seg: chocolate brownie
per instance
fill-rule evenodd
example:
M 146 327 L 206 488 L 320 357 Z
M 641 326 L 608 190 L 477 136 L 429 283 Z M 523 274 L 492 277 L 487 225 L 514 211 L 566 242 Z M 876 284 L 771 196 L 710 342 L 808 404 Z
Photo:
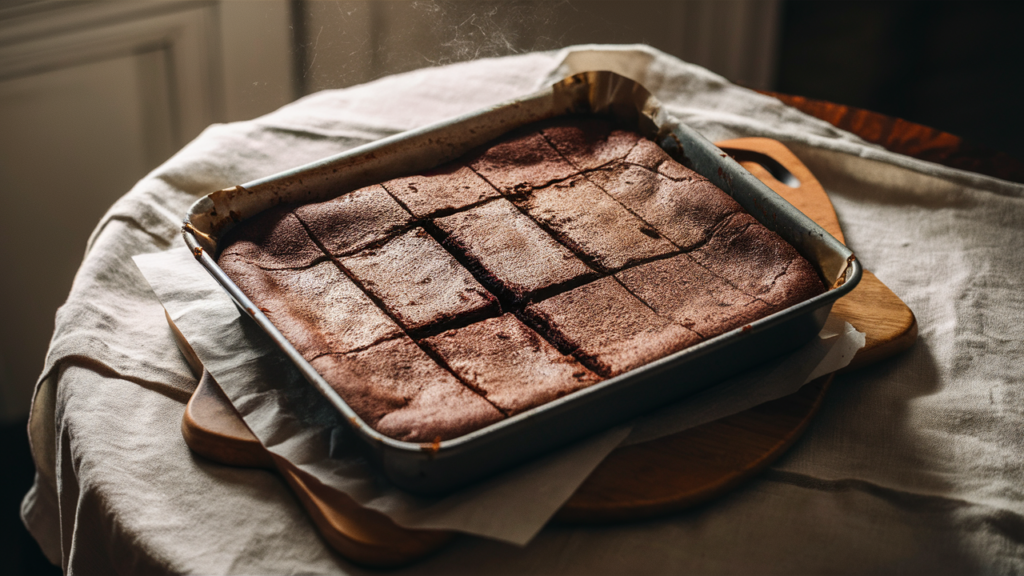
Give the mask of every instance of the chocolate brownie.
M 411 442 L 430 442 L 455 438 L 501 420 L 505 416 L 483 398 L 461 383 L 450 373 L 439 366 L 410 339 L 404 336 L 381 342 L 358 352 L 321 356 L 311 361 L 313 366 L 367 424 L 385 436 Z
M 568 250 L 553 239 L 537 224 L 505 199 L 499 199 L 463 212 L 435 220 L 434 224 L 446 236 L 444 246 L 465 260 L 478 278 L 492 291 L 517 303 L 536 295 L 552 291 L 562 286 L 594 277 L 595 273 Z
M 462 328 L 448 331 L 425 340 L 424 344 L 438 355 L 461 380 L 478 392 L 505 414 L 512 416 L 598 382 L 600 378 L 571 357 L 563 354 L 510 313 Z
M 234 256 L 220 258 L 220 266 L 235 283 L 267 316 L 303 357 L 309 360 L 324 354 L 355 350 L 401 334 L 401 329 L 329 260 L 305 269 L 265 270 Z
M 614 160 L 621 160 L 629 154 L 641 139 L 638 133 L 616 128 L 607 120 L 601 118 L 583 117 L 571 117 L 555 121 L 541 129 L 541 133 L 563 157 L 580 170 L 589 170 L 597 168 Z
M 616 376 L 699 342 L 699 336 L 690 330 L 659 315 L 629 292 L 612 276 L 599 280 L 526 307 L 524 313 L 543 335 L 558 346 L 563 352 L 572 353 L 593 371 L 605 377 Z
M 762 302 L 738 290 L 703 267 L 685 253 L 674 257 L 649 263 L 621 272 L 616 276 L 627 289 L 661 315 L 673 320 L 697 333 L 703 338 L 710 338 L 752 322 L 768 313 L 768 307 Z
M 665 151 L 652 141 L 642 138 L 624 159 L 625 163 L 638 165 L 649 169 L 671 179 L 679 181 L 707 180 L 695 172 L 673 160 Z
M 453 162 L 418 175 L 395 179 L 383 183 L 383 187 L 407 208 L 416 218 L 427 218 L 453 212 L 489 199 L 499 197 L 498 192 L 486 181 L 470 168 L 459 162 Z
M 371 428 L 395 439 L 424 443 L 455 438 L 644 365 L 825 291 L 815 269 L 785 242 L 746 214 L 730 196 L 676 161 L 654 143 L 601 118 L 567 118 L 525 127 L 440 168 L 363 188 L 321 203 L 271 209 L 230 231 L 219 259 L 222 268 Z
M 566 161 L 547 141 L 539 132 L 532 130 L 520 131 L 473 155 L 467 161 L 468 165 L 502 193 L 507 194 L 522 193 L 577 174 L 578 170 Z
M 611 272 L 678 251 L 672 243 L 661 236 L 658 231 L 632 214 L 614 199 L 581 175 L 533 191 L 517 203 L 528 215 L 545 226 L 563 244 L 583 255 L 597 268 L 605 272 Z
M 259 214 L 231 230 L 224 242 L 225 248 L 221 251 L 222 256 L 238 257 L 252 264 L 268 270 L 306 267 L 325 257 L 295 215 L 286 207 L 276 207 Z
M 487 291 L 439 244 L 421 228 L 415 228 L 379 247 L 369 249 L 352 256 L 341 258 L 340 263 L 364 289 L 376 297 L 406 330 L 415 331 L 430 327 L 442 327 L 453 322 L 462 322 L 498 314 L 500 310 L 497 299 Z
M 586 177 L 647 222 L 683 250 L 691 250 L 707 241 L 713 228 L 725 218 L 741 209 L 738 203 L 706 179 L 669 160 L 680 169 L 672 171 L 683 175 L 680 180 L 675 180 L 642 166 L 619 162 L 603 169 L 589 172 Z
M 308 228 L 313 237 L 332 255 L 337 256 L 351 254 L 387 239 L 411 224 L 412 216 L 395 201 L 381 185 L 374 185 L 350 192 L 328 201 L 305 205 L 296 209 L 295 213 Z
M 814 269 L 793 247 L 745 213 L 737 213 L 728 218 L 715 232 L 705 245 L 692 253 L 692 257 L 703 266 L 726 280 L 741 291 L 766 303 L 773 312 L 803 301 L 824 292 L 825 287 Z

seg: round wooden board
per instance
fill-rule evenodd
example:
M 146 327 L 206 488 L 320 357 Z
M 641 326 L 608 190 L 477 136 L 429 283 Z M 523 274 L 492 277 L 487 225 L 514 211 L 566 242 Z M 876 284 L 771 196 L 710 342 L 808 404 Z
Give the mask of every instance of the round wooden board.
M 760 405 L 744 412 L 653 441 L 617 449 L 599 465 L 557 514 L 556 519 L 566 522 L 609 522 L 654 516 L 689 507 L 729 491 L 776 459 L 799 438 L 820 406 L 834 375 L 829 374 L 811 382 L 792 395 Z
M 669 436 L 615 450 L 591 475 L 555 516 L 562 522 L 605 522 L 642 518 L 679 510 L 721 495 L 752 477 L 784 453 L 801 435 L 820 406 L 833 378 L 831 374 L 809 383 L 794 394 L 729 417 Z M 286 478 L 330 545 L 353 561 L 374 566 L 392 566 L 407 563 L 445 543 L 448 533 L 402 529 L 377 513 L 353 506 L 347 498 L 319 484 L 280 459 L 271 459 L 235 411 L 214 381 L 204 376 L 186 410 L 181 427 L 191 449 L 214 460 L 233 465 L 276 466 Z M 778 141 L 760 138 L 748 138 L 717 143 L 756 176 L 842 241 L 843 237 L 835 212 L 822 187 L 802 163 Z M 866 271 L 859 286 L 835 305 L 832 311 L 867 334 L 867 346 L 856 355 L 851 367 L 876 361 L 908 348 L 916 338 L 916 321 L 908 307 L 873 275 Z M 178 339 L 184 353 L 196 360 L 182 337 Z M 785 184 L 781 180 L 799 184 L 796 188 Z

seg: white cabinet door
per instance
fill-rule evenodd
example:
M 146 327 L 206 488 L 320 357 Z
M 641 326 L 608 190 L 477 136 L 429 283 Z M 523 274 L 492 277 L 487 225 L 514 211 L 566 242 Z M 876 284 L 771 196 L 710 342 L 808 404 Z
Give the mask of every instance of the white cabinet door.
M 27 412 L 32 387 L 41 370 L 56 310 L 65 300 L 91 231 L 108 207 L 142 177 L 213 122 L 247 119 L 270 111 L 294 99 L 292 35 L 289 4 L 283 0 L 260 2 L 203 2 L 89 3 L 29 2 L 0 10 L 0 198 L 5 216 L 0 232 L 0 260 L 5 264 L 0 290 L 4 313 L 0 335 L 0 421 L 21 417 Z

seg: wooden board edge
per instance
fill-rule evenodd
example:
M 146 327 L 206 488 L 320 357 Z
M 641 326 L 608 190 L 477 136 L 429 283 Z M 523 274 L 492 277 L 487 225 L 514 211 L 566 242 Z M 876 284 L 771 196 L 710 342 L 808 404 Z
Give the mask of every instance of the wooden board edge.
M 765 403 L 751 410 L 770 410 L 778 405 L 792 401 L 792 397 L 802 395 L 811 400 L 811 406 L 806 415 L 768 450 L 759 457 L 750 461 L 748 466 L 733 473 L 721 476 L 712 482 L 694 487 L 685 495 L 674 494 L 671 498 L 657 498 L 621 505 L 605 502 L 599 503 L 577 495 L 585 495 L 587 491 L 586 482 L 553 518 L 557 521 L 568 524 L 598 524 L 640 520 L 680 511 L 715 499 L 728 493 L 765 469 L 789 450 L 803 434 L 820 408 L 835 374 L 828 374 L 804 386 L 795 394 Z M 724 429 L 741 426 L 749 411 L 740 413 L 653 441 L 672 442 L 682 445 L 686 444 L 690 436 L 697 436 L 713 429 Z M 629 449 L 644 450 L 644 443 L 622 448 L 619 457 L 628 457 Z M 616 465 L 610 455 L 608 466 Z M 598 470 L 591 476 L 597 478 Z

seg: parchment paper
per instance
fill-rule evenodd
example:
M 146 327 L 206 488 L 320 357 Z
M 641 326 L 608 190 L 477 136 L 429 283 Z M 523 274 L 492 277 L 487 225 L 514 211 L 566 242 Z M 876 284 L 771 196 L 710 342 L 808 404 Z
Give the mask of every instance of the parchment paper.
M 789 394 L 813 378 L 844 367 L 864 342 L 864 336 L 845 323 L 830 320 L 820 335 L 795 353 L 632 423 L 618 427 L 447 496 L 435 498 L 418 497 L 397 489 L 372 469 L 358 451 L 355 438 L 330 404 L 305 380 L 255 323 L 244 315 L 184 246 L 166 252 L 134 256 L 136 263 L 176 325 L 264 446 L 329 486 L 346 493 L 363 505 L 381 511 L 405 527 L 455 530 L 525 546 L 592 471 L 617 445 L 649 440 L 707 422 Z

